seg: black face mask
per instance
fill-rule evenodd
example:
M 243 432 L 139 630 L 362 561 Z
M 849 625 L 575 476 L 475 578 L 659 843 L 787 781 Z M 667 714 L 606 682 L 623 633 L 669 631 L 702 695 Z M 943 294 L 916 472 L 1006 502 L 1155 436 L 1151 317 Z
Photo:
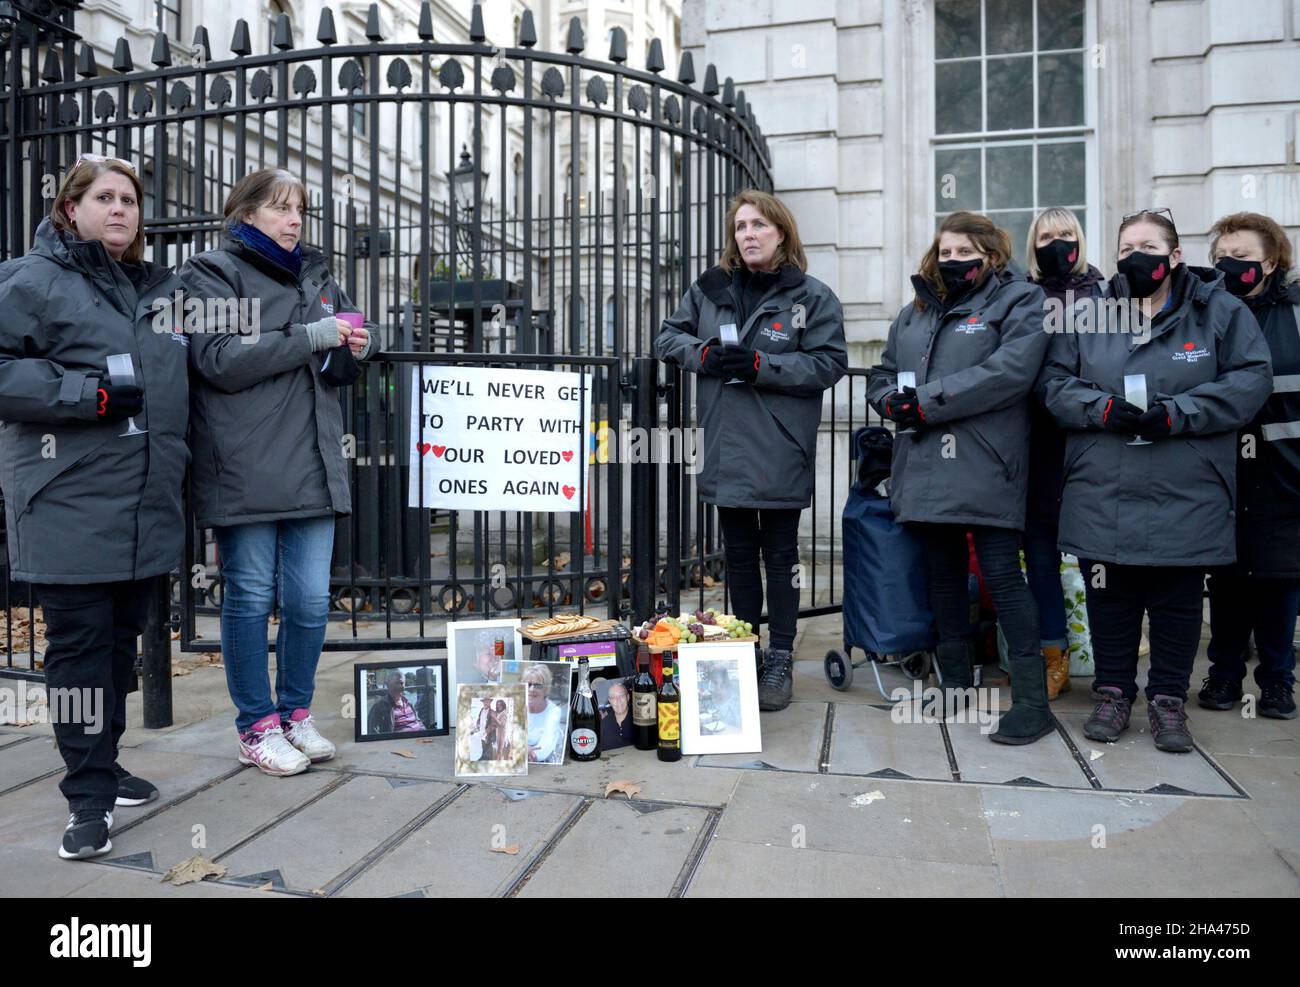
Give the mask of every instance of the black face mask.
M 1119 273 L 1125 275 L 1128 282 L 1131 296 L 1135 298 L 1145 298 L 1153 295 L 1170 275 L 1170 255 L 1158 255 L 1135 251 L 1119 261 L 1117 267 Z
M 1215 264 L 1216 269 L 1224 273 L 1224 286 L 1233 296 L 1244 297 L 1257 288 L 1265 279 L 1262 263 L 1253 261 L 1243 261 L 1232 258 L 1224 257 Z
M 952 295 L 962 293 L 974 285 L 983 266 L 983 259 L 968 261 L 943 261 L 938 264 L 939 273 L 948 294 Z
M 1078 259 L 1078 241 L 1072 240 L 1055 239 L 1044 246 L 1035 246 L 1035 258 L 1039 269 L 1044 276 L 1052 278 L 1065 278 L 1071 273 Z

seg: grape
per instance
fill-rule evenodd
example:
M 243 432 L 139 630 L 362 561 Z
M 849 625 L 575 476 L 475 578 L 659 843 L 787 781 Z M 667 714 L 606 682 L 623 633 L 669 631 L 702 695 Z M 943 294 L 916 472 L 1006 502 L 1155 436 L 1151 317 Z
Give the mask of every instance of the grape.
M 639 632 L 639 638 L 642 640 L 646 640 L 650 635 L 649 629 L 642 628 Z

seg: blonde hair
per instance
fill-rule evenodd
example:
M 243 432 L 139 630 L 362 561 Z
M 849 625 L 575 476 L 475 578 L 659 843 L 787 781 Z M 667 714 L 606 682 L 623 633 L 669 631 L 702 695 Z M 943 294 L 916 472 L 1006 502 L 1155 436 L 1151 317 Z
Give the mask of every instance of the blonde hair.
M 541 685 L 549 691 L 551 684 L 551 672 L 544 664 L 530 664 L 523 674 L 522 679 L 524 683 L 535 682 Z
M 938 268 L 939 245 L 942 234 L 947 233 L 961 234 L 968 237 L 977 251 L 987 259 L 987 268 L 999 274 L 1004 271 L 1012 255 L 1012 249 L 1008 233 L 983 215 L 971 212 L 955 212 L 944 218 L 939 227 L 929 248 L 923 257 L 918 268 L 918 275 L 927 282 L 938 298 L 943 298 L 947 293 Z M 986 271 L 980 279 L 980 283 L 989 275 Z
M 735 222 L 737 213 L 742 206 L 749 205 L 755 208 L 765 219 L 776 227 L 783 237 L 773 259 L 777 267 L 787 263 L 795 265 L 803 272 L 807 272 L 807 258 L 798 234 L 796 222 L 791 212 L 776 196 L 754 189 L 748 189 L 737 194 L 731 201 L 726 215 L 724 237 L 725 244 L 719 265 L 724 272 L 730 274 L 732 270 L 744 264 L 735 237 Z
M 1029 279 L 1036 282 L 1043 276 L 1038 265 L 1035 252 L 1038 233 L 1041 227 L 1049 224 L 1058 229 L 1064 228 L 1070 231 L 1072 237 L 1078 244 L 1078 255 L 1070 273 L 1078 275 L 1085 273 L 1088 267 L 1085 237 L 1082 227 L 1073 211 L 1059 207 L 1047 208 L 1037 216 L 1028 231 L 1026 243 L 1026 256 Z
M 100 177 L 109 172 L 119 174 L 130 180 L 134 189 L 139 213 L 136 235 L 123 254 L 121 261 L 136 263 L 142 261 L 144 256 L 143 189 L 139 179 L 135 172 L 127 163 L 113 159 L 93 160 L 86 158 L 78 161 L 63 177 L 53 203 L 50 218 L 56 230 L 69 232 L 81 238 L 73 222 L 67 215 L 65 205 L 69 201 L 79 204 L 81 199 Z

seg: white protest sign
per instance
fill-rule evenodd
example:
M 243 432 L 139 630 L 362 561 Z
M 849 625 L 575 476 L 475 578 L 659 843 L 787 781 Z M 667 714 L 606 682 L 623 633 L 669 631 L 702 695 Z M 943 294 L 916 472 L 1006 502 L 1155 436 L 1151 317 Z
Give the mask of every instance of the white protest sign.
M 583 510 L 586 489 L 585 439 L 591 418 L 592 391 L 589 376 L 572 372 L 423 365 L 412 368 L 412 393 L 419 397 L 411 402 L 411 462 L 421 466 L 411 470 L 407 506 L 465 510 L 560 512 Z

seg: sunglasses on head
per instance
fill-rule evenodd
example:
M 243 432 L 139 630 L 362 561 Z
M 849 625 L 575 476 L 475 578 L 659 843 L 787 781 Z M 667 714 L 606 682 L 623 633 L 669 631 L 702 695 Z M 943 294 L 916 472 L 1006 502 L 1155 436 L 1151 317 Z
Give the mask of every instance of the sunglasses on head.
M 1151 216 L 1165 216 L 1172 225 L 1174 222 L 1171 210 L 1165 206 L 1160 208 L 1152 208 L 1142 209 L 1122 217 L 1121 223 L 1127 223 L 1144 215 Z
M 74 168 L 80 165 L 83 161 L 96 164 L 109 163 L 115 163 L 123 166 L 135 174 L 135 167 L 128 161 L 114 157 L 108 157 L 88 152 L 82 152 L 73 164 Z

